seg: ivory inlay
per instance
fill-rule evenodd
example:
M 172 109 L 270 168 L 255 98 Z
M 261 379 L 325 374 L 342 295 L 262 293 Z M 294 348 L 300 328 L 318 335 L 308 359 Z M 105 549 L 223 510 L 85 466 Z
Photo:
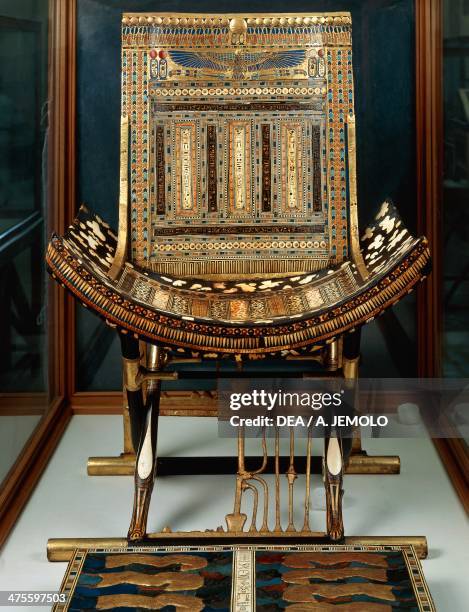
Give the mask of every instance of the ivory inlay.
M 297 131 L 293 128 L 289 128 L 287 132 L 287 202 L 288 208 L 296 208 L 298 204 L 297 163 L 297 158 L 298 142 Z
M 181 205 L 183 210 L 191 210 L 192 208 L 193 197 L 192 190 L 192 171 L 191 160 L 192 156 L 191 137 L 191 128 L 182 128 L 181 131 Z
M 137 469 L 138 474 L 141 479 L 144 480 L 150 475 L 153 465 L 153 456 L 151 442 L 151 423 L 149 418 L 148 420 L 147 429 L 141 451 L 140 451 Z
M 232 596 L 232 604 L 231 608 L 232 612 L 254 612 L 255 608 L 255 552 L 252 550 L 235 550 L 233 554 L 233 573 Z
M 236 210 L 243 210 L 246 206 L 246 193 L 245 170 L 245 128 L 241 126 L 236 126 L 234 130 L 234 204 Z
M 332 475 L 337 476 L 341 472 L 342 466 L 342 459 L 340 447 L 337 438 L 333 437 L 330 440 L 327 452 L 327 466 Z

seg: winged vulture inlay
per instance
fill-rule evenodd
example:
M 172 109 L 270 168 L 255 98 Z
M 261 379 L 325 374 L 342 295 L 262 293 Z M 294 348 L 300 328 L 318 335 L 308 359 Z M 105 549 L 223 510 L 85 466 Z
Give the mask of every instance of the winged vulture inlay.
M 276 52 L 244 52 L 238 53 L 232 52 L 218 53 L 209 51 L 201 52 L 178 50 L 171 50 L 169 55 L 173 62 L 177 65 L 187 68 L 199 69 L 203 71 L 218 71 L 225 76 L 231 72 L 234 77 L 239 78 L 254 72 L 294 67 L 299 65 L 305 60 L 305 50 L 291 50 Z

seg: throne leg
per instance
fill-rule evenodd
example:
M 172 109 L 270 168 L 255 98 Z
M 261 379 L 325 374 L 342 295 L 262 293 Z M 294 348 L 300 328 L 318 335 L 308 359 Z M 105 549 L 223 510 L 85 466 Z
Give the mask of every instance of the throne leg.
M 361 329 L 358 329 L 350 333 L 349 333 L 344 336 L 342 362 L 343 375 L 345 379 L 357 379 L 359 374 L 360 347 L 361 335 Z
M 343 359 L 342 363 L 343 375 L 346 381 L 350 381 L 352 382 L 358 379 L 359 375 L 360 349 L 361 333 L 361 329 L 359 329 L 345 336 L 343 347 Z M 358 428 L 354 433 L 351 452 L 352 456 L 366 456 L 366 452 L 363 450 L 361 442 L 360 430 Z M 357 408 L 357 397 L 355 397 L 355 411 Z
M 127 335 L 119 334 L 121 346 L 123 369 L 124 387 L 126 392 L 128 405 L 128 417 L 127 428 L 124 428 L 125 444 L 137 450 L 141 435 L 144 424 L 145 410 L 142 385 L 137 380 L 137 376 L 141 363 L 141 357 L 139 341 L 134 338 Z
M 325 448 L 323 464 L 323 476 L 325 488 L 326 500 L 326 524 L 328 538 L 333 541 L 341 541 L 344 537 L 344 529 L 342 509 L 343 487 L 344 460 L 343 456 L 342 443 L 339 438 L 334 436 L 325 438 Z
M 369 456 L 366 450 L 362 446 L 361 436 L 359 427 L 354 432 L 350 457 L 346 462 L 348 474 L 398 474 L 400 471 L 400 457 L 395 455 L 387 456 Z M 342 362 L 342 370 L 344 378 L 351 381 L 358 379 L 359 375 L 361 328 L 344 336 Z M 359 408 L 356 401 L 356 409 L 359 413 Z
M 156 470 L 156 448 L 158 429 L 159 408 L 161 389 L 161 380 L 149 380 L 146 386 L 146 399 L 144 403 L 142 385 L 138 378 L 132 377 L 135 371 L 130 371 L 130 377 L 125 376 L 125 383 L 128 399 L 132 441 L 134 448 L 138 449 L 137 453 L 134 480 L 134 501 L 131 521 L 128 533 L 128 539 L 132 541 L 142 540 L 146 536 L 147 519 Z M 146 370 L 150 372 L 156 372 L 162 369 L 164 362 L 164 351 L 159 347 L 152 345 L 147 345 L 146 358 Z M 124 367 L 130 367 L 126 363 L 124 356 Z

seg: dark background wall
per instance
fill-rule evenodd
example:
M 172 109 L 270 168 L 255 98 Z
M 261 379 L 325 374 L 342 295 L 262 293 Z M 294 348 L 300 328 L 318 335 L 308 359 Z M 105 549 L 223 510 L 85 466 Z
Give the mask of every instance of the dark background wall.
M 118 193 L 120 91 L 120 27 L 122 11 L 219 12 L 290 12 L 351 11 L 353 20 L 354 65 L 357 126 L 358 183 L 360 226 L 364 227 L 384 197 L 390 197 L 396 202 L 408 226 L 415 232 L 416 211 L 415 190 L 415 135 L 414 0 L 292 0 L 287 4 L 278 0 L 230 0 L 133 1 L 117 0 L 78 0 L 77 92 L 78 98 L 78 197 L 116 227 Z M 364 374 L 379 376 L 413 375 L 415 367 L 414 301 L 408 300 L 379 326 L 367 326 L 364 339 Z M 80 390 L 118 389 L 121 383 L 117 342 L 113 333 L 79 306 L 77 314 L 77 382 Z M 400 353 L 407 354 L 406 359 L 392 357 Z

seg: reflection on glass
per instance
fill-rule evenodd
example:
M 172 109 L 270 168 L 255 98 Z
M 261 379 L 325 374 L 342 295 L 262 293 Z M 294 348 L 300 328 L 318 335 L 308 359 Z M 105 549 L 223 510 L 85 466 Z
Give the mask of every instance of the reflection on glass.
M 15 3 L 0 0 L 0 300 L 1 306 L 0 349 L 0 483 L 21 451 L 48 404 L 47 363 L 47 339 L 46 276 L 44 264 L 45 218 L 46 133 L 48 4 L 47 0 Z
M 469 156 L 469 6 L 467 2 L 456 2 L 448 0 L 445 3 L 444 38 L 444 107 L 445 153 L 443 212 L 444 218 L 443 238 L 444 310 L 445 335 L 444 372 L 445 376 L 457 376 L 462 377 L 467 374 L 469 361 L 469 286 Z
M 444 88 L 444 145 L 443 238 L 443 287 L 444 329 L 444 375 L 450 377 L 467 377 L 469 370 L 469 104 L 469 2 L 447 0 L 444 4 L 444 62 L 443 66 Z M 469 414 L 468 405 L 458 405 L 452 420 L 462 437 L 468 441 Z

